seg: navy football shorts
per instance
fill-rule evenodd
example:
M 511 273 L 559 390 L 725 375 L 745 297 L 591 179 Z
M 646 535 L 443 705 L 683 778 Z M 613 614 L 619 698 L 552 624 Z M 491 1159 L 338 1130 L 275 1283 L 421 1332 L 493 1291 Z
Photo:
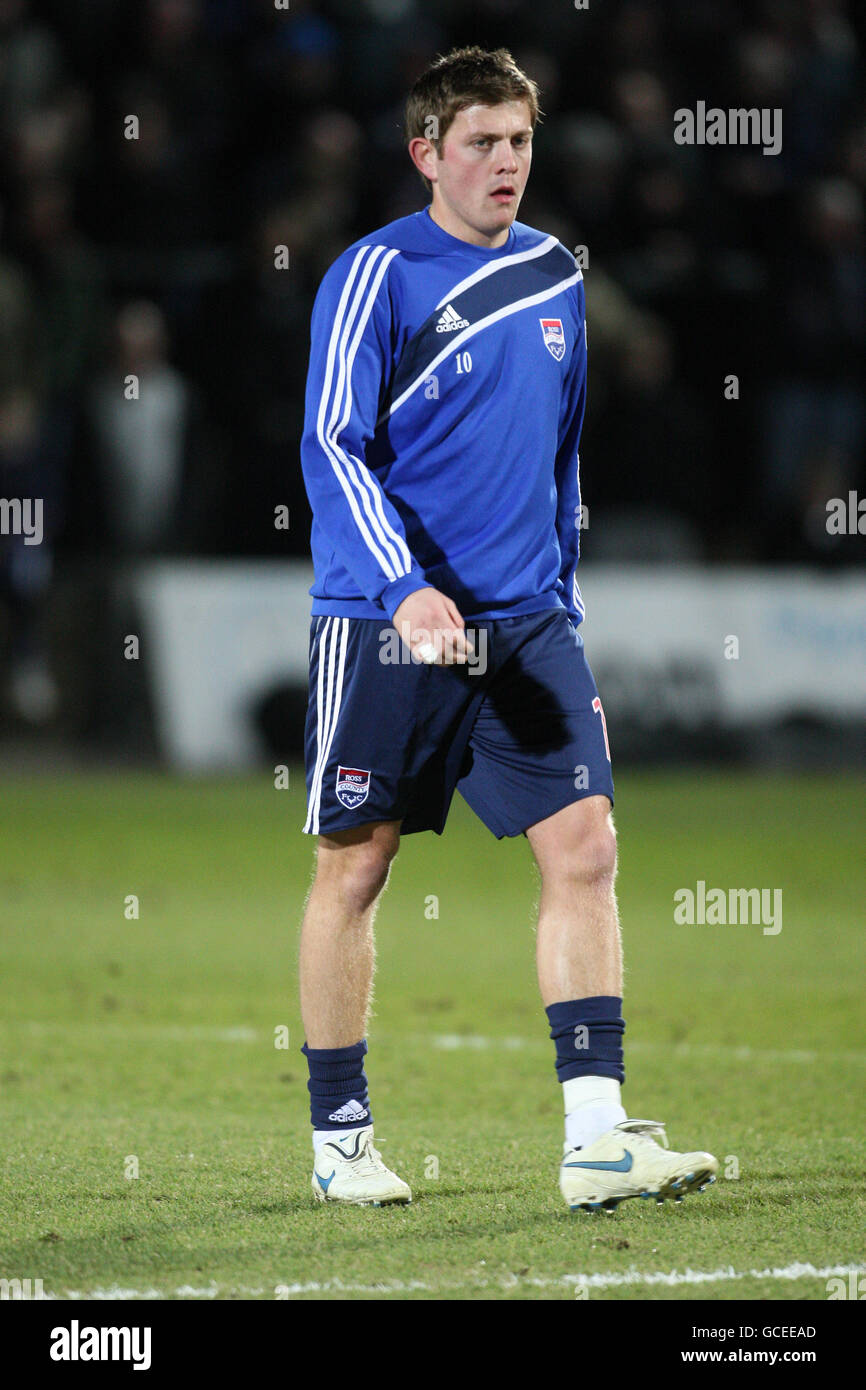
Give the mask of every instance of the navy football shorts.
M 613 786 L 604 715 L 581 637 L 562 608 L 513 618 L 465 621 L 476 654 L 473 663 L 446 667 L 415 662 L 388 620 L 323 616 L 311 619 L 310 688 L 305 738 L 308 813 L 303 832 L 326 835 L 374 821 L 402 821 L 402 834 L 428 830 L 442 834 L 455 787 L 496 837 L 515 836 L 569 804 L 590 795 L 605 794 L 613 804 Z

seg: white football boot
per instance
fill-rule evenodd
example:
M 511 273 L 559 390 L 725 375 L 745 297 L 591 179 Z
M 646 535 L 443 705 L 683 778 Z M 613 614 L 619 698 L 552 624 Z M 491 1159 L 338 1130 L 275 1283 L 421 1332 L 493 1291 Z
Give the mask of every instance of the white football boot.
M 353 1131 L 339 1140 L 328 1141 L 316 1152 L 312 1180 L 313 1193 L 318 1200 L 377 1206 L 393 1203 L 411 1203 L 411 1191 L 408 1185 L 386 1167 L 373 1143 L 373 1127 L 368 1126 Z
M 560 1189 L 570 1209 L 614 1211 L 620 1201 L 633 1197 L 654 1198 L 659 1205 L 669 1196 L 679 1203 L 691 1191 L 701 1192 L 706 1185 L 715 1182 L 719 1164 L 713 1155 L 702 1151 L 680 1153 L 668 1150 L 664 1125 L 653 1121 L 628 1119 L 619 1123 L 591 1144 L 576 1150 L 566 1144 L 560 1171 Z M 663 1148 L 650 1137 L 651 1133 L 660 1135 L 664 1142 Z

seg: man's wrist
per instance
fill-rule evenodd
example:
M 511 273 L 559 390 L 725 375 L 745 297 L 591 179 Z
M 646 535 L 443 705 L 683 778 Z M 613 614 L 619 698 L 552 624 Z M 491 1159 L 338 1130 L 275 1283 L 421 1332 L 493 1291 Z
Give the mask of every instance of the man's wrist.
M 414 570 L 408 575 L 402 576 L 388 585 L 381 595 L 381 601 L 392 623 L 395 615 L 402 602 L 413 593 L 425 587 L 434 587 L 427 582 L 421 570 Z

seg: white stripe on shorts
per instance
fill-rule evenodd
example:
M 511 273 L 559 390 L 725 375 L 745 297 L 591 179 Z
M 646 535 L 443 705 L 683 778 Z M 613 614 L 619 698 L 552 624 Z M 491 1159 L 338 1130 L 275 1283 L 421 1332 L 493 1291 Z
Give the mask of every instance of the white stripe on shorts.
M 340 711 L 350 619 L 328 616 L 318 644 L 319 660 L 317 691 L 317 755 L 311 787 L 308 814 L 304 829 L 306 833 L 318 834 L 322 783 Z

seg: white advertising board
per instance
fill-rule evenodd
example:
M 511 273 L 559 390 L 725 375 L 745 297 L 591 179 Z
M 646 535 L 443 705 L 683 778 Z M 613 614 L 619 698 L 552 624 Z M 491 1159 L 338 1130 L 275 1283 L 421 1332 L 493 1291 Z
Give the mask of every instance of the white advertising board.
M 580 580 L 588 614 L 581 630 L 609 717 L 628 718 L 642 727 L 752 727 L 794 715 L 847 719 L 866 718 L 866 576 L 805 571 L 596 564 L 581 567 Z M 208 771 L 239 769 L 253 765 L 262 755 L 252 715 L 257 702 L 280 684 L 306 686 L 312 568 L 300 562 L 154 562 L 138 568 L 133 586 L 142 615 L 159 739 L 167 759 L 180 769 Z

